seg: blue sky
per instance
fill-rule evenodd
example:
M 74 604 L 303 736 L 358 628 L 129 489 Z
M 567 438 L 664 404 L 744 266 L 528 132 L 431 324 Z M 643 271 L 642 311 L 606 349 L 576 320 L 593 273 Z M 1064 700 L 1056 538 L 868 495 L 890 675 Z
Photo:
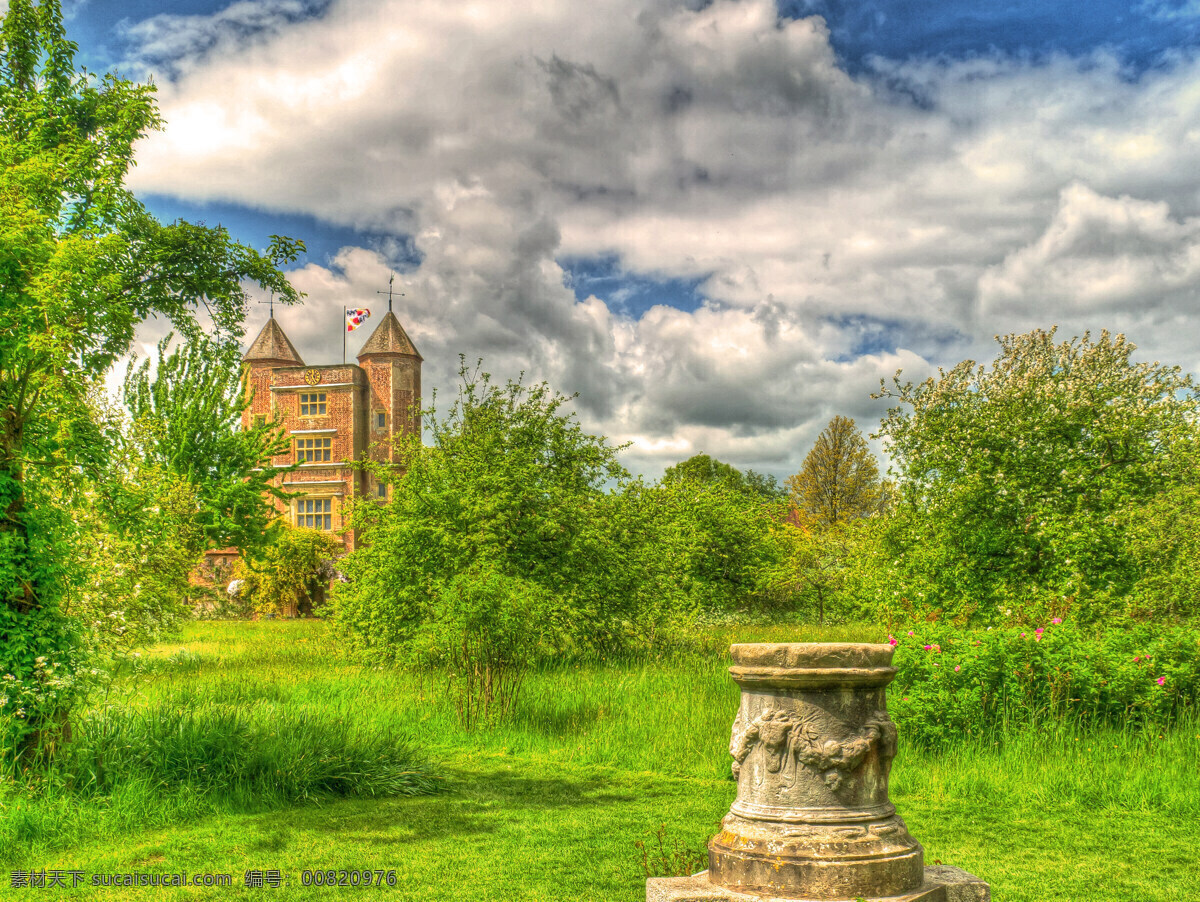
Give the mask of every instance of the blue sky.
M 406 293 L 398 312 L 426 358 L 427 386 L 448 386 L 460 354 L 483 357 L 497 374 L 543 378 L 578 397 L 587 426 L 632 444 L 626 461 L 648 474 L 699 451 L 782 477 L 796 470 L 814 436 L 834 414 L 852 415 L 869 431 L 884 411 L 869 395 L 898 369 L 915 379 L 965 358 L 991 359 L 996 334 L 1059 325 L 1065 336 L 1104 329 L 1127 332 L 1145 355 L 1200 370 L 1196 295 L 1200 278 L 1200 2 L 879 2 L 736 0 L 594 0 L 579 7 L 486 0 L 449 6 L 437 0 L 243 0 L 237 3 L 86 0 L 69 7 L 70 28 L 87 66 L 155 80 L 168 130 L 143 142 L 131 183 L 156 214 L 222 224 L 254 247 L 281 232 L 307 241 L 293 278 L 309 299 L 279 319 L 307 357 L 328 356 L 342 304 L 371 305 L 394 269 Z

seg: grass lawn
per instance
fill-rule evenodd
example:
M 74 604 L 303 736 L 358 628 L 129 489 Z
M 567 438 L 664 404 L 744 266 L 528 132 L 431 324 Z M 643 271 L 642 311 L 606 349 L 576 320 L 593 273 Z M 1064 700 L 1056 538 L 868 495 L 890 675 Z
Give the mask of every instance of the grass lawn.
M 219 798 L 198 789 L 133 783 L 101 798 L 26 797 L 0 789 L 0 848 L 5 870 L 0 896 L 107 899 L 298 898 L 333 896 L 411 900 L 637 900 L 643 898 L 645 873 L 636 840 L 649 841 L 663 824 L 667 847 L 701 851 L 734 797 L 726 747 L 738 697 L 720 654 L 669 663 L 560 668 L 531 676 L 510 724 L 464 735 L 437 679 L 364 667 L 349 662 L 323 623 L 309 622 L 193 623 L 180 640 L 150 650 L 135 694 L 109 700 L 123 706 L 222 704 L 262 715 L 279 710 L 345 718 L 403 733 L 446 781 L 439 794 L 397 798 L 347 798 L 296 804 L 247 797 Z M 975 742 L 938 755 L 903 745 L 904 711 L 892 704 L 903 742 L 893 773 L 891 797 L 926 851 L 926 859 L 964 867 L 989 881 L 997 902 L 1138 902 L 1200 898 L 1200 729 L 1193 726 L 1150 737 L 1115 731 L 1014 732 L 997 745 Z M 232 874 L 230 887 L 10 889 L 12 870 L 71 868 L 87 875 L 134 871 Z M 395 887 L 314 888 L 300 885 L 302 869 L 395 870 Z M 879 640 L 870 629 L 811 630 L 745 628 L 716 641 Z M 247 888 L 243 876 L 250 869 L 278 869 L 283 887 Z

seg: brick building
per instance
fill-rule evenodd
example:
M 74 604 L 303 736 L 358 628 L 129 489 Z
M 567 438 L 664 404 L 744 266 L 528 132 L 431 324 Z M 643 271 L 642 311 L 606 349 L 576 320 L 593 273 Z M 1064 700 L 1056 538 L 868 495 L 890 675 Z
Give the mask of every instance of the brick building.
M 392 460 L 392 439 L 399 434 L 420 431 L 420 420 L 411 410 L 420 397 L 422 357 L 390 309 L 357 354 L 358 364 L 306 365 L 276 320 L 272 316 L 244 355 L 245 376 L 252 395 L 251 405 L 243 415 L 243 426 L 278 418 L 290 440 L 289 452 L 273 460 L 276 465 L 298 464 L 298 468 L 277 478 L 282 489 L 295 494 L 284 511 L 284 502 L 275 502 L 292 524 L 339 534 L 345 525 L 345 504 L 355 497 L 386 497 L 387 486 L 350 464 L 367 458 L 383 462 Z M 341 537 L 348 552 L 354 548 L 356 536 L 349 530 Z

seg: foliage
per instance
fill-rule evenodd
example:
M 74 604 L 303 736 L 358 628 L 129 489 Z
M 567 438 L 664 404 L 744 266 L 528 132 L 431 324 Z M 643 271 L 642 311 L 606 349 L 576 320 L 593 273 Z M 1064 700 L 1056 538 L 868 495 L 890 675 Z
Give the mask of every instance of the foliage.
M 656 487 L 629 486 L 625 491 L 627 504 L 637 505 L 644 532 L 643 547 L 650 557 L 645 565 L 658 573 L 657 583 L 672 587 L 684 608 L 702 613 L 727 615 L 752 606 L 784 607 L 792 600 L 789 591 L 770 583 L 770 575 L 780 566 L 787 552 L 783 502 L 766 503 L 759 494 L 748 493 L 726 481 L 665 480 Z
M 1192 454 L 1191 473 L 1178 483 L 1163 490 L 1148 502 L 1124 511 L 1119 522 L 1124 536 L 1124 547 L 1133 568 L 1133 582 L 1124 600 L 1124 615 L 1138 620 L 1149 619 L 1157 615 L 1178 619 L 1200 619 L 1200 512 L 1200 449 Z
M 112 672 L 137 655 L 134 649 L 170 636 L 189 611 L 190 573 L 199 562 L 204 542 L 197 520 L 196 494 L 190 484 L 132 455 L 128 434 L 116 442 L 105 469 L 93 479 L 76 479 L 81 491 L 71 511 L 70 529 L 61 530 L 69 577 L 56 615 L 70 625 L 71 645 L 65 658 L 36 654 L 36 644 L 24 651 L 33 657 L 33 681 L 20 681 L 16 675 L 31 669 L 3 660 L 0 664 L 13 677 L 7 703 L 0 702 L 0 720 L 5 720 L 8 739 L 0 753 L 8 771 L 28 765 L 33 757 L 45 757 L 57 747 L 58 737 L 41 729 L 44 720 L 56 718 L 91 687 L 104 683 Z M 95 420 L 118 432 L 123 427 L 93 398 Z
M 1200 630 L 1160 623 L 1133 627 L 1085 627 L 1056 617 L 1043 626 L 964 629 L 942 622 L 917 624 L 888 639 L 897 647 L 895 662 L 900 669 L 890 694 L 899 698 L 906 734 L 912 741 L 932 745 L 950 745 L 982 732 L 1003 732 L 1006 719 L 1049 721 L 1075 720 L 1161 727 L 1200 709 Z
M 262 549 L 258 558 L 250 562 L 243 557 L 235 567 L 234 577 L 243 581 L 238 593 L 259 613 L 292 615 L 315 606 L 323 599 L 324 588 L 334 576 L 333 561 L 343 546 L 335 537 L 317 530 L 293 527 L 281 522 L 278 529 L 272 531 L 273 541 Z
M 338 587 L 335 598 L 337 619 L 374 655 L 410 661 L 448 664 L 458 687 L 464 719 L 471 722 L 511 709 L 524 671 L 536 661 L 586 650 L 601 654 L 646 641 L 666 615 L 665 604 L 642 568 L 647 556 L 628 549 L 645 538 L 635 507 L 616 500 L 603 486 L 626 476 L 606 440 L 586 434 L 562 408 L 569 399 L 540 384 L 530 387 L 511 381 L 501 387 L 463 365 L 457 398 L 445 418 L 424 410 L 434 444 L 423 446 L 418 435 L 404 437 L 396 447 L 403 475 L 374 464 L 377 477 L 393 482 L 389 501 L 381 506 L 371 498 L 352 506 L 351 521 L 364 540 L 342 564 L 349 581 Z
M 168 352 L 173 336 L 169 335 L 159 343 L 157 365 L 151 377 L 149 360 L 129 368 L 124 387 L 124 399 L 143 439 L 141 450 L 147 461 L 164 468 L 194 487 L 200 508 L 199 520 L 208 548 L 234 547 L 252 556 L 269 540 L 268 527 L 277 514 L 270 498 L 288 499 L 289 495 L 275 486 L 275 477 L 291 468 L 271 466 L 271 459 L 288 451 L 288 439 L 277 422 L 241 426 L 241 419 L 250 402 L 241 377 L 241 357 L 236 341 L 218 341 L 199 335 Z
M 786 497 L 786 490 L 779 486 L 775 477 L 749 470 L 744 473 L 731 465 L 701 453 L 666 469 L 661 481 L 663 485 L 690 483 L 702 485 L 720 485 L 730 490 L 750 495 L 766 501 L 776 501 Z
M 791 605 L 823 625 L 831 617 L 835 619 L 858 616 L 860 611 L 846 585 L 850 561 L 862 552 L 862 547 L 873 525 L 864 520 L 821 528 L 815 524 L 782 523 L 778 528 L 787 553 L 766 577 L 769 590 L 777 596 L 788 599 Z
M 1175 368 L 1132 361 L 1133 344 L 1105 332 L 1094 342 L 1089 335 L 1055 344 L 1053 330 L 999 338 L 1001 352 L 989 370 L 968 360 L 916 386 L 896 378 L 894 390 L 881 387 L 881 395 L 899 401 L 880 426 L 901 481 L 896 513 L 889 526 L 882 555 L 890 572 L 875 579 L 896 594 L 877 594 L 873 601 L 888 610 L 941 609 L 954 616 L 994 618 L 997 611 L 1014 608 L 1032 618 L 1073 609 L 1086 621 L 1120 611 L 1138 573 L 1127 547 L 1126 524 L 1134 510 L 1154 510 L 1157 498 L 1188 483 L 1200 401 L 1194 382 Z
M 109 495 L 93 505 L 82 505 L 76 512 L 79 536 L 74 559 L 82 573 L 63 599 L 63 612 L 84 624 L 94 664 L 115 664 L 138 648 L 173 634 L 181 619 L 189 613 L 190 574 L 200 562 L 204 545 L 203 531 L 197 522 L 197 499 L 193 485 L 155 466 L 140 466 L 130 472 L 114 474 L 103 487 Z
M 276 266 L 294 259 L 303 245 L 277 238 L 264 256 L 231 240 L 224 230 L 183 223 L 162 226 L 123 186 L 137 139 L 160 126 L 151 86 L 137 86 L 110 75 L 100 79 L 74 71 L 75 45 L 65 38 L 59 0 L 10 0 L 0 30 L 0 604 L 6 609 L 0 641 L 11 674 L 25 686 L 39 679 L 32 668 L 39 658 L 68 670 L 77 666 L 75 630 L 60 608 L 73 576 L 70 551 L 73 527 L 64 510 L 80 497 L 79 475 L 103 469 L 109 445 L 91 417 L 87 391 L 131 344 L 136 324 L 150 315 L 163 317 L 189 337 L 199 332 L 194 310 L 202 304 L 219 330 L 229 335 L 241 328 L 248 284 L 257 283 L 289 303 L 299 298 Z M 38 706 L 46 728 L 59 721 L 67 703 L 60 698 L 55 704 Z M 39 724 L 25 739 L 42 732 Z
M 793 504 L 806 520 L 820 527 L 835 526 L 879 512 L 885 495 L 878 471 L 878 466 L 854 420 L 839 415 L 834 417 L 818 437 L 805 459 L 801 471 L 785 481 Z

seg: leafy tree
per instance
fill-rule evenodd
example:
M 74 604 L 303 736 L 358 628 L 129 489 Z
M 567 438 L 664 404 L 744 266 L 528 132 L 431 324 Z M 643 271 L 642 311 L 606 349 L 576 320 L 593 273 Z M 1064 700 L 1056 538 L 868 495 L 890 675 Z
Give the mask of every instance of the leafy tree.
M 268 527 L 278 514 L 269 498 L 285 500 L 291 496 L 274 486 L 275 476 L 292 468 L 271 466 L 271 459 L 288 451 L 288 439 L 276 423 L 252 424 L 246 429 L 240 428 L 242 415 L 251 402 L 242 384 L 240 352 L 235 342 L 219 342 L 200 335 L 168 352 L 172 335 L 159 342 L 156 372 L 151 377 L 149 360 L 130 368 L 124 387 L 125 402 L 143 436 L 142 451 L 147 461 L 165 468 L 193 486 L 200 509 L 199 521 L 209 548 L 237 547 L 245 554 L 253 555 L 268 543 Z
M 517 696 L 525 670 L 537 660 L 566 655 L 617 651 L 645 639 L 662 619 L 663 594 L 647 579 L 641 545 L 647 533 L 636 504 L 622 502 L 605 485 L 627 477 L 605 439 L 586 434 L 563 407 L 569 400 L 542 383 L 531 387 L 511 381 L 502 387 L 463 366 L 457 399 L 446 416 L 423 410 L 434 442 L 426 447 L 416 435 L 405 436 L 397 445 L 403 476 L 383 466 L 367 464 L 392 485 L 386 505 L 367 498 L 352 506 L 351 523 L 362 532 L 362 542 L 340 565 L 349 582 L 335 587 L 336 618 L 368 649 L 378 656 L 447 665 L 454 677 L 461 716 L 467 725 L 508 710 Z
M 744 474 L 746 489 L 752 494 L 757 496 L 766 501 L 783 501 L 788 498 L 789 492 L 785 486 L 780 486 L 775 476 L 767 474 L 762 474 L 752 469 L 748 469 Z
M 263 547 L 259 559 L 252 566 L 243 559 L 235 566 L 235 576 L 243 582 L 239 591 L 257 612 L 290 616 L 310 610 L 322 600 L 325 588 L 334 575 L 333 560 L 342 547 L 341 542 L 327 534 L 316 530 L 297 528 L 284 524 L 272 536 L 272 541 Z
M 702 484 L 721 484 L 738 489 L 742 487 L 744 480 L 741 472 L 731 465 L 701 453 L 666 469 L 662 479 L 663 484 L 673 484 L 687 482 Z
M 136 325 L 149 315 L 163 317 L 189 338 L 199 333 L 196 310 L 201 305 L 222 334 L 239 332 L 244 316 L 247 284 L 254 281 L 289 303 L 299 297 L 276 267 L 295 258 L 302 244 L 278 238 L 265 255 L 232 241 L 224 230 L 185 223 L 159 224 L 123 185 L 137 139 L 161 126 L 150 86 L 137 86 L 111 75 L 100 78 L 74 71 L 75 46 L 65 37 L 59 0 L 10 0 L 0 30 L 0 668 L 24 685 L 36 685 L 38 668 L 66 662 L 78 637 L 60 608 L 71 575 L 68 552 L 73 525 L 65 510 L 80 474 L 103 469 L 109 444 L 92 419 L 86 392 L 130 345 Z M 63 711 L 24 721 L 16 730 L 23 748 Z M 10 700 L 0 712 L 0 722 L 16 710 Z
M 837 525 L 875 513 L 879 510 L 884 494 L 876 462 L 854 420 L 839 415 L 834 417 L 820 434 L 804 461 L 801 471 L 786 481 L 794 506 L 810 521 L 822 527 Z
M 74 559 L 80 577 L 70 583 L 62 604 L 64 613 L 81 623 L 92 665 L 114 666 L 127 658 L 137 649 L 173 633 L 179 623 L 190 611 L 190 574 L 202 558 L 204 535 L 197 516 L 197 495 L 192 485 L 172 472 L 137 460 L 128 467 L 114 468 L 105 481 L 102 492 L 89 492 L 72 514 L 79 525 Z
M 764 503 L 761 497 L 727 481 L 703 482 L 686 480 L 669 482 L 643 490 L 648 495 L 644 515 L 651 535 L 647 545 L 664 572 L 664 582 L 674 587 L 685 607 L 695 612 L 725 615 L 750 607 L 775 604 L 784 599 L 768 590 L 768 576 L 779 564 L 787 550 L 782 539 L 784 505 Z
M 754 496 L 767 501 L 776 501 L 786 497 L 786 491 L 780 487 L 774 477 L 749 470 L 744 473 L 731 465 L 701 453 L 666 469 L 661 481 L 665 485 L 688 483 L 704 485 L 721 485 L 731 490 Z
M 1001 352 L 989 369 L 968 360 L 918 385 L 896 379 L 893 390 L 881 385 L 880 395 L 898 401 L 880 426 L 900 479 L 897 514 L 888 529 L 886 555 L 895 569 L 885 580 L 901 604 L 943 609 L 967 618 L 977 611 L 1024 612 L 1075 607 L 1084 617 L 1119 611 L 1136 573 L 1126 534 L 1128 513 L 1157 504 L 1163 493 L 1190 484 L 1200 398 L 1194 382 L 1177 368 L 1132 361 L 1134 346 L 1122 336 L 1105 333 L 1055 343 L 1055 329 L 999 338 Z
M 1120 520 L 1125 539 L 1125 549 L 1133 567 L 1133 582 L 1126 601 L 1125 613 L 1136 620 L 1164 616 L 1176 619 L 1196 619 L 1200 614 L 1200 529 L 1200 448 L 1193 448 L 1189 471 L 1175 484 L 1158 493 L 1148 502 L 1126 510 Z

